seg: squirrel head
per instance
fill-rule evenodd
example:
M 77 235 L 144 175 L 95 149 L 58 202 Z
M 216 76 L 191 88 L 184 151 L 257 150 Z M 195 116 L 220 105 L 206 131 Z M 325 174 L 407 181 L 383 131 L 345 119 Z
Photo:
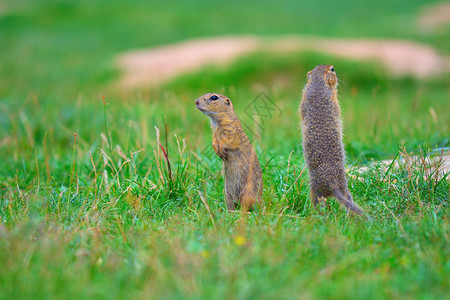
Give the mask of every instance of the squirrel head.
M 308 82 L 307 85 L 311 85 L 315 86 L 316 85 L 325 84 L 328 88 L 332 89 L 336 88 L 338 83 L 337 76 L 335 72 L 334 67 L 331 65 L 317 65 L 313 70 L 308 72 L 307 75 Z
M 234 109 L 231 100 L 226 96 L 216 93 L 208 93 L 195 100 L 195 104 L 199 110 L 214 120 L 218 120 L 222 116 L 227 115 L 231 112 L 234 113 Z

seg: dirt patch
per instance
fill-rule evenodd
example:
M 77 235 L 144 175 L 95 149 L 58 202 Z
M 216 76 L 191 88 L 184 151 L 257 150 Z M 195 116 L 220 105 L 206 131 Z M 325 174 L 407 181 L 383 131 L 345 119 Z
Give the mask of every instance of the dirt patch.
M 124 53 L 117 58 L 117 64 L 124 72 L 120 85 L 127 88 L 164 82 L 182 74 L 195 71 L 212 64 L 228 64 L 237 58 L 252 52 L 260 51 L 289 52 L 303 50 L 312 50 L 320 52 L 336 57 L 343 57 L 356 60 L 375 60 L 382 64 L 393 76 L 410 75 L 421 78 L 435 75 L 449 70 L 449 59 L 441 56 L 430 46 L 406 41 L 392 40 L 354 40 L 340 39 L 306 38 L 295 36 L 288 36 L 270 39 L 253 36 L 226 36 L 211 38 L 190 40 L 166 46 Z
M 427 31 L 433 31 L 443 27 L 450 23 L 450 2 L 444 2 L 434 5 L 425 7 L 422 12 L 418 20 L 418 23 L 421 29 Z
M 374 60 L 380 62 L 393 76 L 410 75 L 420 78 L 428 77 L 448 70 L 449 65 L 448 58 L 441 57 L 432 47 L 417 43 L 405 41 L 393 40 L 372 40 L 366 39 L 358 40 L 336 39 L 305 39 L 294 37 L 286 37 L 274 42 L 277 48 L 282 50 L 294 50 L 309 49 L 331 55 L 360 61 L 369 60 Z
M 402 153 L 395 161 L 391 160 L 385 160 L 376 162 L 382 172 L 387 172 L 389 168 L 390 171 L 402 170 L 406 170 L 409 174 L 418 169 L 423 171 L 425 179 L 430 177 L 440 179 L 450 172 L 450 151 L 445 151 L 438 154 L 429 155 L 425 157 L 423 156 L 418 156 Z M 369 167 L 360 167 L 356 171 L 361 174 L 369 171 Z M 361 180 L 364 178 L 354 174 L 354 178 Z
M 125 87 L 132 87 L 147 84 L 153 84 L 163 82 L 171 79 L 181 74 L 197 70 L 209 64 L 226 64 L 243 55 L 257 50 L 258 39 L 251 37 L 220 37 L 222 38 L 198 39 L 192 40 L 145 50 L 134 51 L 123 54 L 118 59 L 118 64 L 120 68 L 124 70 L 124 75 L 121 81 L 121 85 Z

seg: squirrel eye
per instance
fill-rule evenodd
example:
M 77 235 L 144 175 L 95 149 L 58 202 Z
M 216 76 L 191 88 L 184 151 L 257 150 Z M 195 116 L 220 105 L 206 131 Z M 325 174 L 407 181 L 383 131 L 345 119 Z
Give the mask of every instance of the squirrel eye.
M 332 68 L 330 69 L 333 73 L 335 71 L 334 67 L 331 67 Z
M 219 99 L 220 98 L 216 95 L 214 95 L 210 97 L 211 98 L 209 99 L 214 101 Z

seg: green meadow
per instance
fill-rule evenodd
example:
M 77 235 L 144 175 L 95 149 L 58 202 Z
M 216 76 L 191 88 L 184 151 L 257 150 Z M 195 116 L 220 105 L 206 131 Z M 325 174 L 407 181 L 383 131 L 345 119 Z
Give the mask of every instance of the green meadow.
M 251 34 L 273 37 L 289 34 L 326 37 L 402 39 L 427 44 L 443 55 L 450 55 L 450 26 L 426 33 L 419 29 L 416 21 L 423 7 L 437 1 L 262 1 L 92 1 L 10 0 L 0 3 L 0 283 L 0 299 L 396 299 L 445 299 L 450 294 L 449 195 L 449 174 L 439 177 L 420 163 L 413 167 L 385 168 L 378 161 L 415 156 L 424 159 L 450 146 L 450 73 L 419 79 L 412 76 L 393 77 L 377 61 L 357 61 L 308 51 L 285 54 L 259 52 L 241 58 L 226 66 L 209 66 L 162 84 L 124 90 L 118 84 L 122 74 L 115 64 L 116 56 L 127 51 L 163 45 L 191 38 Z M 307 72 L 319 64 L 333 64 L 338 75 L 350 190 L 356 203 L 368 213 L 368 221 L 349 215 L 334 198 L 318 211 L 311 206 L 307 171 L 303 157 L 297 111 Z M 219 92 L 230 97 L 256 150 L 263 172 L 264 189 L 262 205 L 253 213 L 227 212 L 223 190 L 222 163 L 213 150 L 209 119 L 195 108 L 194 99 L 208 92 Z

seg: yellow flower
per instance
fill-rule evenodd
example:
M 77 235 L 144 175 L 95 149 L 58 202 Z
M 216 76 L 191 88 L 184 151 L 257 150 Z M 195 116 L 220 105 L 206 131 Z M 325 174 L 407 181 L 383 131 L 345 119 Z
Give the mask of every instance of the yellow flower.
M 399 260 L 401 265 L 404 266 L 405 266 L 409 265 L 411 261 L 410 258 L 405 255 L 404 254 L 401 258 L 400 256 L 400 260 Z
M 200 252 L 202 253 L 200 253 L 203 258 L 208 258 L 209 256 L 209 251 L 205 249 Z
M 234 243 L 239 246 L 241 246 L 245 244 L 246 242 L 246 238 L 243 236 L 238 236 L 234 238 Z
M 100 257 L 98 258 L 96 263 L 98 264 L 96 265 L 100 265 L 104 262 L 103 261 L 102 257 Z

